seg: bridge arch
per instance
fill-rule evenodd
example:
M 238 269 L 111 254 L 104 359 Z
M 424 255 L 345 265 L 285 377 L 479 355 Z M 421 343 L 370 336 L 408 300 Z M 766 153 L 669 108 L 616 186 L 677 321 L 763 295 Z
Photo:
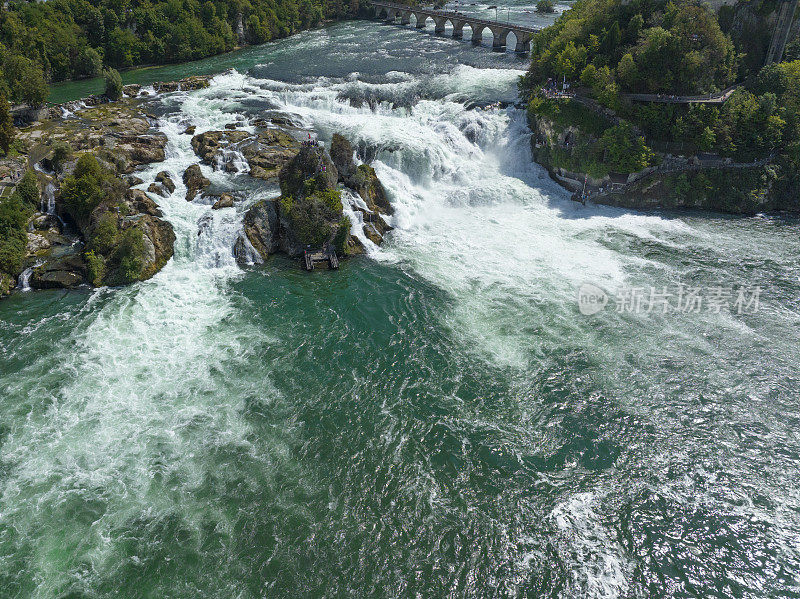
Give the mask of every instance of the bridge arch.
M 472 31 L 471 41 L 475 44 L 481 44 L 482 42 L 484 30 L 487 29 L 487 26 L 479 23 L 468 23 Z

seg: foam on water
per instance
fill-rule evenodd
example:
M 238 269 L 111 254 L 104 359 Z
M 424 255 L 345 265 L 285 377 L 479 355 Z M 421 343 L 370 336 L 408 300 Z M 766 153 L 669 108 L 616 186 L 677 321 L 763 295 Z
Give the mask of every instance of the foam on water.
M 511 109 L 469 110 L 459 98 L 513 98 L 519 73 L 460 66 L 446 74 L 413 80 L 398 72 L 392 81 L 376 84 L 353 79 L 337 82 L 327 80 L 295 85 L 261 79 L 255 81 L 269 100 L 288 113 L 298 114 L 326 140 L 335 132 L 345 134 L 362 153 L 376 157 L 373 164 L 388 190 L 395 208 L 391 241 L 383 251 L 409 262 L 417 271 L 452 295 L 456 302 L 448 324 L 458 333 L 483 344 L 490 358 L 524 368 L 531 352 L 542 355 L 541 340 L 529 336 L 527 326 L 513 331 L 522 304 L 546 304 L 560 312 L 563 319 L 574 318 L 574 296 L 579 285 L 587 280 L 612 289 L 626 282 L 626 267 L 635 259 L 624 256 L 600 242 L 607 228 L 646 240 L 660 240 L 677 229 L 686 235 L 688 226 L 652 216 L 634 215 L 609 209 L 580 207 L 568 201 L 568 194 L 547 179 L 543 170 L 531 161 L 527 128 L 522 111 Z M 363 94 L 392 99 L 399 107 L 387 102 L 361 106 L 350 101 L 354 87 L 369 88 Z M 431 97 L 406 106 L 410 96 Z M 529 326 L 541 326 L 535 319 Z
M 170 94 L 159 127 L 168 136 L 165 161 L 138 172 L 144 189 L 164 169 L 176 184 L 175 193 L 156 200 L 176 231 L 175 257 L 153 279 L 127 288 L 94 290 L 77 311 L 62 316 L 76 322 L 54 353 L 24 366 L 2 382 L 13 427 L 1 428 L 0 545 L 0 584 L 24 586 L 30 597 L 59 596 L 67 589 L 94 597 L 146 572 L 151 584 L 141 595 L 249 597 L 271 592 L 282 575 L 295 590 L 321 572 L 316 588 L 333 595 L 363 595 L 391 580 L 390 588 L 472 596 L 512 594 L 524 585 L 567 597 L 645 596 L 646 586 L 706 565 L 691 553 L 697 547 L 723 555 L 738 541 L 727 567 L 748 590 L 770 588 L 762 572 L 799 564 L 796 485 L 785 467 L 795 451 L 791 400 L 795 378 L 796 281 L 771 283 L 787 307 L 749 320 L 707 313 L 691 319 L 613 315 L 590 322 L 578 314 L 574 294 L 583 281 L 603 286 L 675 282 L 696 274 L 704 259 L 714 260 L 714 276 L 759 276 L 761 261 L 743 268 L 741 258 L 764 246 L 765 277 L 780 278 L 796 258 L 796 231 L 735 225 L 577 205 L 531 161 L 524 113 L 514 109 L 468 110 L 468 104 L 513 96 L 517 72 L 459 67 L 435 76 L 396 72 L 378 83 L 355 75 L 285 82 L 228 71 L 203 90 Z M 232 251 L 246 206 L 278 192 L 239 173 L 200 166 L 215 188 L 247 197 L 234 208 L 212 211 L 206 200 L 186 201 L 182 172 L 197 161 L 186 126 L 206 131 L 276 110 L 293 116 L 327 140 L 342 132 L 375 168 L 395 208 L 388 240 L 378 248 L 362 235 L 360 201 L 344 192 L 344 209 L 370 256 L 326 277 L 264 267 L 248 275 L 237 266 Z M 52 316 L 19 329 L 33 338 L 55 324 Z M 317 484 L 326 488 L 322 513 L 310 507 Z M 719 528 L 720 545 L 707 544 L 710 521 Z M 703 584 L 717 588 L 719 573 L 702 571 Z M 272 286 L 251 286 L 270 277 L 281 279 Z M 765 362 L 742 354 L 763 351 Z M 768 348 L 784 339 L 783 353 Z M 674 544 L 675 532 L 691 542 Z M 767 248 L 777 233 L 787 238 Z

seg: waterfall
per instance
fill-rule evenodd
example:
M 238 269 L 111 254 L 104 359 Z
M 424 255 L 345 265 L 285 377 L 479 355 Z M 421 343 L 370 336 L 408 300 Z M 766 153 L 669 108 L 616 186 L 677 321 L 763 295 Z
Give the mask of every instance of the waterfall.
M 26 268 L 23 271 L 19 276 L 18 279 L 17 289 L 24 292 L 31 291 L 30 280 L 33 272 L 37 267 L 42 265 L 45 262 L 41 259 L 37 259 L 33 265 Z
M 30 291 L 31 289 L 29 282 L 34 269 L 34 267 L 28 267 L 19 275 L 18 282 L 18 290 L 25 292 Z
M 45 186 L 41 202 L 41 211 L 50 215 L 55 215 L 55 185 L 51 182 Z
M 214 166 L 215 170 L 222 170 L 233 173 L 248 173 L 250 169 L 246 158 L 240 151 L 234 148 L 222 148 L 216 159 Z

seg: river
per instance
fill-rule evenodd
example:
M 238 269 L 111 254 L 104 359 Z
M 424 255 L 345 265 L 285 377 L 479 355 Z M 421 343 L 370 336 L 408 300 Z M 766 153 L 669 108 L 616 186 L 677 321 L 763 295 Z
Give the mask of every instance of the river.
M 0 305 L 0 596 L 45 598 L 462 597 L 800 597 L 800 411 L 800 225 L 778 217 L 731 218 L 716 214 L 642 213 L 575 204 L 531 159 L 524 113 L 513 108 L 474 109 L 473 105 L 514 100 L 524 61 L 468 44 L 368 22 L 340 24 L 204 63 L 218 74 L 208 89 L 162 96 L 151 106 L 169 140 L 166 160 L 138 174 L 148 183 L 163 169 L 179 182 L 173 196 L 157 200 L 176 232 L 175 256 L 154 279 L 125 288 L 15 294 Z M 246 205 L 212 212 L 207 204 L 185 202 L 180 173 L 196 160 L 183 129 L 192 124 L 200 132 L 267 111 L 291 116 L 327 141 L 339 131 L 370 157 L 394 204 L 393 231 L 385 244 L 331 272 L 303 273 L 294 262 L 275 257 L 262 267 L 240 269 L 231 255 Z M 205 172 L 217 187 L 247 193 L 249 203 L 278 194 L 276 188 L 209 167 Z M 679 295 L 683 287 L 705 289 L 704 304 L 676 311 L 650 307 L 653 290 Z M 584 283 L 607 292 L 607 305 L 595 315 L 577 297 Z M 711 301 L 712 288 L 732 293 L 724 307 Z M 646 301 L 625 303 L 638 288 Z M 745 287 L 749 303 L 735 301 Z

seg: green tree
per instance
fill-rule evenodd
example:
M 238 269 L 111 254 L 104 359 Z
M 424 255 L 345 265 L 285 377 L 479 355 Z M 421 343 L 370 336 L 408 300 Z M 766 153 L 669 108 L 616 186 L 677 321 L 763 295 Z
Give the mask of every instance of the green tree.
M 26 204 L 36 208 L 40 205 L 41 195 L 36 175 L 32 169 L 28 169 L 18 183 L 15 190 Z
M 647 167 L 653 158 L 653 153 L 647 145 L 643 137 L 635 133 L 630 123 L 623 122 L 606 130 L 599 141 L 599 145 L 603 152 L 604 162 L 614 171 L 625 173 L 635 172 Z
M 49 93 L 42 69 L 30 59 L 19 55 L 13 55 L 6 59 L 4 66 L 5 75 L 10 84 L 11 97 L 12 101 L 25 103 L 32 107 L 37 108 L 45 102 Z
M 619 62 L 616 70 L 618 79 L 626 88 L 631 89 L 635 88 L 638 76 L 638 72 L 632 53 L 625 53 Z
M 73 71 L 76 78 L 87 78 L 98 77 L 102 71 L 102 58 L 96 50 L 90 47 L 85 47 L 76 58 Z
M 13 120 L 10 109 L 10 105 L 5 96 L 0 92 L 0 149 L 7 156 L 16 134 L 16 130 L 13 124 Z
M 121 99 L 123 92 L 123 84 L 119 72 L 110 67 L 102 72 L 105 80 L 105 94 L 110 100 L 115 101 Z

